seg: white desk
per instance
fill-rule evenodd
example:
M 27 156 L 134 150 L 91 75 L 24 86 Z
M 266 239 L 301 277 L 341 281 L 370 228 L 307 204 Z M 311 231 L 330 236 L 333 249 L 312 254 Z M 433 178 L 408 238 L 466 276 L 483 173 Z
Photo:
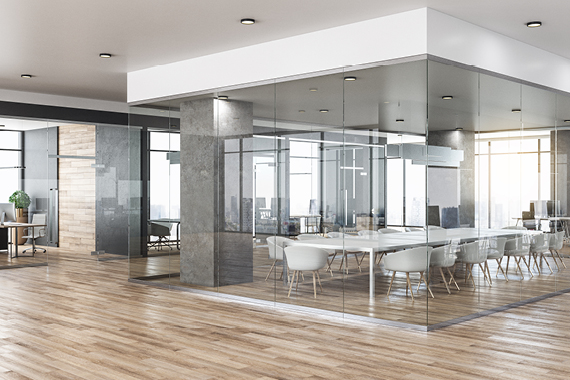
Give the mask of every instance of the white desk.
M 398 233 L 386 234 L 378 236 L 352 237 L 324 239 L 312 239 L 287 242 L 290 245 L 300 245 L 317 247 L 322 249 L 337 250 L 362 251 L 368 253 L 370 258 L 369 279 L 369 295 L 372 300 L 375 294 L 374 253 L 405 249 L 424 245 L 437 246 L 453 243 L 457 244 L 496 237 L 505 237 L 526 234 L 527 232 L 522 230 L 502 229 L 497 230 L 469 228 L 460 228 L 456 229 L 450 229 L 406 232 Z M 287 281 L 286 265 L 283 265 L 284 275 L 284 281 Z
M 2 228 L 8 229 L 8 235 L 10 235 L 10 229 L 13 229 L 15 232 L 15 240 L 11 243 L 13 248 L 10 253 L 10 258 L 18 258 L 18 228 L 32 228 L 31 236 L 34 236 L 34 227 L 45 227 L 45 224 L 20 223 L 14 222 L 6 222 L 0 226 Z M 32 243 L 33 251 L 31 251 L 35 253 L 35 239 L 32 239 Z

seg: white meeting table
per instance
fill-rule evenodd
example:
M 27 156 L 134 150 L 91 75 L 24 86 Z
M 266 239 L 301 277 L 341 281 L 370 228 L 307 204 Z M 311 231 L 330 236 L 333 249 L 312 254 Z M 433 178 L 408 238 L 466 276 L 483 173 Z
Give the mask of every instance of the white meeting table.
M 528 232 L 523 230 L 503 229 L 497 229 L 456 228 L 458 229 L 447 229 L 384 234 L 379 236 L 359 236 L 340 238 L 313 239 L 290 241 L 286 243 L 289 245 L 298 245 L 316 247 L 324 249 L 333 250 L 360 251 L 368 253 L 370 258 L 369 279 L 369 293 L 370 299 L 374 299 L 375 295 L 375 290 L 374 253 L 399 250 L 425 245 L 434 246 L 439 246 L 449 244 L 452 242 L 456 244 L 497 237 L 515 236 Z M 285 284 L 287 280 L 287 265 L 283 265 L 283 277 Z

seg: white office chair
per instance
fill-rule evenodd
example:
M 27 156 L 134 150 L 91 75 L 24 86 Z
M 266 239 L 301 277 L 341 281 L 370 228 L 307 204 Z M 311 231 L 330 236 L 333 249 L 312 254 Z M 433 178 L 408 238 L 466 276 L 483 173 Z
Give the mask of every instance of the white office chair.
M 487 246 L 484 248 L 486 252 L 487 256 L 487 260 L 496 260 L 498 266 L 496 276 L 498 276 L 499 269 L 502 272 L 507 282 L 508 282 L 508 278 L 506 274 L 501 265 L 501 261 L 504 256 L 505 246 L 508 238 L 500 237 L 495 239 L 486 240 Z M 489 277 L 490 282 L 492 283 L 489 267 L 487 261 L 485 263 L 485 268 Z
M 358 231 L 358 235 L 362 237 L 376 237 L 381 235 L 382 234 L 377 231 L 369 230 L 360 230 L 362 231 Z
M 337 252 L 334 250 L 325 250 L 329 253 L 328 264 L 326 271 L 330 272 L 331 276 L 332 277 L 333 277 L 332 264 L 334 259 L 335 259 Z M 321 239 L 325 239 L 325 237 L 321 235 L 315 234 L 301 234 L 297 236 L 297 240 L 302 240 Z
M 407 232 L 420 231 L 424 231 L 424 229 L 423 228 L 409 227 L 405 227 L 405 231 Z
M 313 277 L 314 298 L 316 298 L 316 279 L 317 277 L 321 293 L 323 290 L 318 271 L 326 266 L 329 253 L 322 249 L 314 247 L 295 246 L 285 247 L 285 253 L 289 269 L 293 271 L 288 296 L 289 298 L 294 281 L 296 281 L 296 292 L 298 288 L 299 278 L 299 273 L 303 271 L 312 271 Z
M 455 263 L 457 256 L 454 251 L 453 245 L 446 245 L 440 247 L 434 248 L 431 253 L 430 260 L 430 268 L 438 268 L 448 293 L 451 294 L 449 287 L 453 281 L 458 291 L 460 289 L 450 269 L 449 268 L 455 265 Z M 446 278 L 442 268 L 446 268 L 448 273 L 450 276 L 449 285 Z
M 345 271 L 348 275 L 348 255 L 354 255 L 359 271 L 362 272 L 361 265 L 366 253 L 359 251 L 350 251 L 344 250 L 342 259 L 339 267 L 339 271 L 342 270 L 343 263 L 346 261 Z M 326 237 L 333 238 L 355 238 L 342 232 L 329 232 Z M 335 252 L 334 256 L 332 257 L 331 262 L 332 263 L 338 252 Z M 360 253 L 362 256 L 360 260 L 357 258 Z M 332 274 L 332 268 L 331 271 Z
M 29 228 L 24 228 L 26 235 L 21 238 L 25 239 L 30 239 L 35 240 L 46 236 L 45 227 L 27 227 Z M 34 214 L 32 218 L 32 224 L 46 225 L 46 214 Z M 32 251 L 32 257 L 37 251 L 42 251 L 44 254 L 46 251 L 45 249 L 37 248 L 29 248 L 22 251 L 24 252 L 28 251 Z
M 148 228 L 148 236 L 156 236 L 158 239 L 154 241 L 149 241 L 148 248 L 157 247 L 159 251 L 164 247 L 169 247 L 172 251 L 172 248 L 169 243 L 170 243 L 169 236 L 170 238 L 172 224 L 167 222 L 158 222 L 154 221 L 149 223 Z
M 485 278 L 490 287 L 491 284 L 486 272 L 481 263 L 486 263 L 487 257 L 487 253 L 485 249 L 480 249 L 480 244 L 479 240 L 474 242 L 461 245 L 459 251 L 457 255 L 458 260 L 466 264 L 466 270 L 468 274 L 465 279 L 465 283 L 471 278 L 474 290 L 475 290 L 476 286 L 473 273 L 473 268 L 475 264 L 479 265 L 480 269 L 483 273 Z
M 401 231 L 395 229 L 387 228 L 382 228 L 377 231 L 383 234 L 396 233 L 400 233 Z
M 565 269 L 566 265 L 562 259 L 561 254 L 560 256 L 559 250 L 563 248 L 564 242 L 564 231 L 561 231 L 551 234 L 550 240 L 549 249 L 558 269 L 560 268 L 556 260 L 556 255 Z
M 525 255 L 529 254 L 529 250 L 530 246 L 523 241 L 523 237 L 517 237 L 519 238 L 508 239 L 505 245 L 504 250 L 504 254 L 507 258 L 507 265 L 505 269 L 505 274 L 508 275 L 510 257 L 513 257 L 517 265 L 517 270 L 514 272 L 520 271 L 522 277 L 524 280 L 524 275 L 520 266 L 520 260 L 522 259 L 526 266 L 532 278 L 534 276 L 531 271 L 529 263 L 526 262 Z
M 434 297 L 428 284 L 425 279 L 423 273 L 429 269 L 430 263 L 430 256 L 433 249 L 432 247 L 417 247 L 410 249 L 396 252 L 385 256 L 384 261 L 384 268 L 389 271 L 393 271 L 391 280 L 387 295 L 389 296 L 395 276 L 397 272 L 406 272 L 406 294 L 407 296 L 408 287 L 413 301 L 414 297 L 411 283 L 409 275 L 410 272 L 420 272 L 420 282 L 424 282 L 432 298 Z
M 274 269 L 276 265 L 277 261 L 283 261 L 284 247 L 284 242 L 288 241 L 289 239 L 283 237 L 277 236 L 271 236 L 266 239 L 268 246 L 269 254 L 269 258 L 273 260 L 273 262 L 269 272 L 266 277 L 265 281 L 267 281 L 269 277 Z
M 549 252 L 550 238 L 550 234 L 546 233 L 543 234 L 535 235 L 533 240 L 530 246 L 530 254 L 534 260 L 534 265 L 537 269 L 538 273 L 541 274 L 541 270 L 542 260 L 545 261 L 551 273 L 553 273 L 552 269 L 549 264 L 544 255 L 545 252 Z M 529 260 L 530 262 L 530 255 Z

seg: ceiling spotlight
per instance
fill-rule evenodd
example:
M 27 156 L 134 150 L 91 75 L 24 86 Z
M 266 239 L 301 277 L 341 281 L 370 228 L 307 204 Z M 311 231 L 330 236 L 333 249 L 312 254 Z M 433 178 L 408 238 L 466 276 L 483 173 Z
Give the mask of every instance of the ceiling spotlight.
M 531 21 L 526 24 L 527 27 L 532 28 L 536 28 L 542 26 L 542 22 L 540 21 Z
M 227 96 L 221 95 L 216 98 L 219 100 L 227 100 L 230 98 Z
M 245 18 L 240 20 L 241 24 L 246 25 L 250 25 L 255 24 L 256 21 L 253 19 L 249 18 Z
M 566 119 L 565 121 L 564 119 L 564 123 L 570 123 L 570 119 Z
M 25 78 L 28 79 L 32 78 L 32 75 L 30 74 L 23 74 L 22 73 L 21 78 Z
M 356 77 L 352 76 L 347 76 L 349 77 L 344 77 L 344 80 L 347 81 L 356 81 L 357 79 Z
M 452 100 L 453 98 L 453 96 L 449 95 L 445 95 L 447 96 L 442 96 L 442 99 L 445 100 Z
M 454 130 L 459 131 L 463 131 L 463 128 L 459 127 L 458 127 Z
M 314 92 L 318 91 L 317 90 L 317 88 L 310 88 L 309 91 Z
M 519 108 L 512 109 L 512 112 L 515 113 L 520 113 L 521 111 L 521 109 L 520 108 Z
M 112 54 L 108 53 L 100 53 L 99 56 L 101 58 L 111 58 L 112 56 Z
M 324 113 L 326 113 L 330 111 L 327 109 L 322 109 L 320 110 L 319 111 L 319 112 Z
M 305 113 L 305 110 L 300 110 L 297 112 L 301 113 Z
M 4 128 L 6 126 L 4 125 L 0 125 L 0 128 Z
M 389 104 L 390 102 L 389 101 L 385 101 L 384 104 Z
M 404 119 L 396 119 L 396 122 L 400 123 L 404 122 Z

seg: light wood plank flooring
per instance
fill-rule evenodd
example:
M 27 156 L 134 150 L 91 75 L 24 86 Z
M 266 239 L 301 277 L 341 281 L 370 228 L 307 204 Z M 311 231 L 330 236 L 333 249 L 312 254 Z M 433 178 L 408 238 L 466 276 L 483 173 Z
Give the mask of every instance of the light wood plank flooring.
M 570 295 L 564 295 L 428 333 L 264 308 L 213 297 L 128 283 L 126 260 L 99 262 L 89 255 L 51 249 L 50 267 L 19 268 L 0 271 L 0 379 L 331 379 L 570 379 Z

